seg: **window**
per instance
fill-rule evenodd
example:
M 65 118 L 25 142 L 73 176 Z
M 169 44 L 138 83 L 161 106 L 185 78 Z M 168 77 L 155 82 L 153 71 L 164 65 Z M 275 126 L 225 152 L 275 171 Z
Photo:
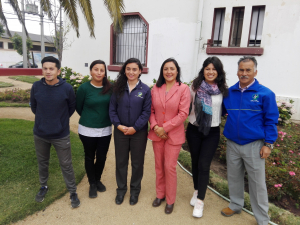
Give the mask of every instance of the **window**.
M 114 32 L 111 25 L 111 48 L 110 65 L 108 66 L 108 70 L 113 71 L 119 71 L 124 62 L 130 58 L 137 58 L 141 61 L 142 65 L 147 68 L 143 68 L 143 73 L 148 73 L 147 63 L 148 41 L 148 37 L 149 25 L 145 19 L 143 18 L 141 14 L 137 13 L 127 13 L 123 15 L 123 32 Z
M 3 48 L 3 42 L 0 42 L 0 48 Z
M 37 45 L 33 45 L 33 47 L 29 50 L 36 51 L 41 51 L 41 46 Z
M 56 52 L 56 51 L 55 47 L 51 47 L 45 46 L 45 51 L 48 52 Z
M 14 49 L 13 46 L 13 44 L 12 43 L 8 43 L 8 49 Z
M 261 43 L 262 33 L 264 18 L 265 10 L 265 6 L 254 6 L 252 9 L 252 14 L 250 27 L 249 40 L 248 46 L 251 47 L 260 47 Z
M 222 40 L 224 24 L 225 8 L 216 8 L 215 11 L 214 15 L 213 32 L 212 34 L 213 46 L 221 46 L 222 44 Z
M 238 7 L 233 8 L 233 9 L 231 25 L 231 29 L 229 41 L 229 46 L 232 47 L 240 47 L 241 38 L 242 32 L 243 23 L 244 13 L 244 7 Z

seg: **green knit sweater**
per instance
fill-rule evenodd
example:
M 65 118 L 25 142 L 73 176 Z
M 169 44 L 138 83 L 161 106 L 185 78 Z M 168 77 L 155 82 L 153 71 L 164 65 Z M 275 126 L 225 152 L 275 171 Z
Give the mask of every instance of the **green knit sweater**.
M 91 85 L 90 82 L 86 82 L 79 87 L 76 94 L 76 110 L 80 116 L 79 124 L 80 124 L 86 127 L 95 128 L 102 128 L 113 125 L 112 124 L 109 117 L 109 105 L 110 101 L 111 93 L 109 92 L 104 95 L 101 93 L 103 88 L 97 88 Z

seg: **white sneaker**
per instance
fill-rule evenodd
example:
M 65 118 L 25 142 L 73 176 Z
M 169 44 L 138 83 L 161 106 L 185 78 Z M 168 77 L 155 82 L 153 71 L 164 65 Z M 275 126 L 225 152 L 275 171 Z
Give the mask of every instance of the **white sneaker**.
M 195 205 L 197 198 L 198 192 L 196 189 L 193 194 L 193 196 L 190 201 L 190 205 L 192 206 L 196 206 Z
M 198 199 L 197 199 L 194 207 L 193 214 L 194 217 L 201 218 L 203 215 L 204 202 Z

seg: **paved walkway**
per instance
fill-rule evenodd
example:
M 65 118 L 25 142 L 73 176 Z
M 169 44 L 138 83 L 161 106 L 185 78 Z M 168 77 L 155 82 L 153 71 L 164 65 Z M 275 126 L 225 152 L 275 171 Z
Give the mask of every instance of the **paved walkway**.
M 174 225 L 179 224 L 228 225 L 238 225 L 243 224 L 252 225 L 256 224 L 254 217 L 244 212 L 239 215 L 227 218 L 222 216 L 220 212 L 221 209 L 228 206 L 227 202 L 212 192 L 208 190 L 205 201 L 204 214 L 200 219 L 192 217 L 193 206 L 188 205 L 193 192 L 192 178 L 179 167 L 177 165 L 178 181 L 177 197 L 173 213 L 169 215 L 164 214 L 164 204 L 157 208 L 152 207 L 151 204 L 155 197 L 155 181 L 154 158 L 152 143 L 148 140 L 145 158 L 144 176 L 142 182 L 142 190 L 140 194 L 139 201 L 135 206 L 129 205 L 129 191 L 126 195 L 122 205 L 116 205 L 114 201 L 116 193 L 115 168 L 114 143 L 112 140 L 108 154 L 102 180 L 107 187 L 107 191 L 103 193 L 98 193 L 98 198 L 92 199 L 88 198 L 88 191 L 89 187 L 86 175 L 78 186 L 78 194 L 81 201 L 81 206 L 75 210 L 70 207 L 69 194 L 56 201 L 44 210 L 36 213 L 17 223 L 18 224 L 63 224 L 61 225 L 70 224 L 151 224 L 155 225 L 162 224 L 170 224 Z M 34 120 L 34 116 L 31 112 L 29 108 L 0 108 L 0 118 L 18 118 L 28 120 Z M 79 116 L 75 113 L 71 118 L 70 127 L 73 132 L 77 132 Z M 129 169 L 128 182 L 130 179 L 130 171 Z M 51 184 L 49 186 L 51 192 Z

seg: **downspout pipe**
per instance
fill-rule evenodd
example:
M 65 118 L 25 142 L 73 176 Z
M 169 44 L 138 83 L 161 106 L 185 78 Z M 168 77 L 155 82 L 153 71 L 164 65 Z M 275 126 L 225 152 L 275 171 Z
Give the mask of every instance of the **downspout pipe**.
M 200 42 L 202 38 L 201 37 L 202 24 L 203 8 L 204 7 L 203 4 L 204 0 L 199 0 L 198 13 L 196 28 L 196 34 L 195 41 L 194 54 L 193 61 L 194 59 L 193 65 L 191 81 L 197 75 L 198 71 L 198 59 L 200 48 Z

